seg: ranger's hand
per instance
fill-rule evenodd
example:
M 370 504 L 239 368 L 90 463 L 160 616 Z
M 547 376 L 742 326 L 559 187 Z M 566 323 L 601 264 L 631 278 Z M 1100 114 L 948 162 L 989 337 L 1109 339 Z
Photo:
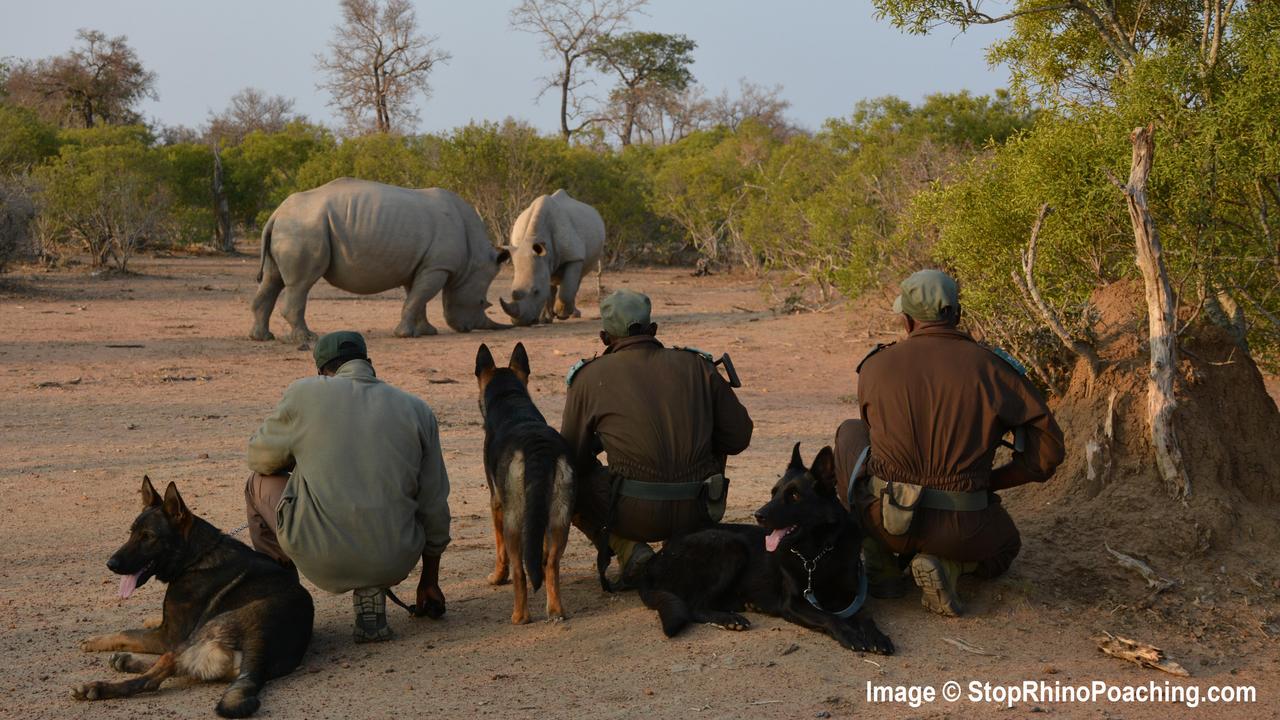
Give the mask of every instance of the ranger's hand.
M 420 582 L 417 590 L 416 605 L 417 615 L 425 615 L 433 619 L 438 619 L 444 615 L 446 611 L 445 598 L 438 584 L 424 584 Z

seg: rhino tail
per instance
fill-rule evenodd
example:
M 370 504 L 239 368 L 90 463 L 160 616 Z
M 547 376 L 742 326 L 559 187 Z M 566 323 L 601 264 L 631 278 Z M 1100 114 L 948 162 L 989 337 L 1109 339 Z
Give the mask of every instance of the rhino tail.
M 265 265 L 269 256 L 270 248 L 270 243 L 275 216 L 274 211 L 263 227 L 260 252 L 260 265 L 256 280 L 257 282 L 261 282 L 265 273 Z

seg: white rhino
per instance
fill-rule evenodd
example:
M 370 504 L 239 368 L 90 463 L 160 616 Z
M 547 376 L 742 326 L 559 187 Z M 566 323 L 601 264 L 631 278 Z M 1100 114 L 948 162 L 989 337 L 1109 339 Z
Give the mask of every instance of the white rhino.
M 494 249 L 478 213 L 458 195 L 440 188 L 409 189 L 351 178 L 339 178 L 312 190 L 291 194 L 273 213 L 263 229 L 258 292 L 253 301 L 254 326 L 250 337 L 255 340 L 273 339 L 268 322 L 278 296 L 284 291 L 282 315 L 292 327 L 292 341 L 301 343 L 315 338 L 304 320 L 308 291 L 322 277 L 337 288 L 359 294 L 373 294 L 400 286 L 408 292 L 395 334 L 401 337 L 433 335 L 438 331 L 426 320 L 426 303 L 443 289 L 443 316 L 454 331 L 507 328 L 486 317 L 486 293 L 502 262 L 510 258 L 508 251 Z
M 597 266 L 605 239 L 605 226 L 599 213 L 592 207 L 573 198 L 561 189 L 552 194 L 538 197 L 517 219 L 512 230 L 510 244 L 514 273 L 511 290 L 512 302 L 500 299 L 503 310 L 519 325 L 529 325 L 536 321 L 551 322 L 553 315 L 562 320 L 578 314 L 574 301 L 585 269 Z

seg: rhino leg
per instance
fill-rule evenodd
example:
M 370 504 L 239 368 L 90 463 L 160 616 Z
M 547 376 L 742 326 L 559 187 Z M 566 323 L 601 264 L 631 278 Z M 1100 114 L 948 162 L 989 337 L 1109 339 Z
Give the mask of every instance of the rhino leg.
M 318 335 L 309 329 L 305 320 L 305 312 L 308 293 L 315 282 L 314 280 L 304 285 L 286 285 L 283 290 L 281 314 L 292 328 L 290 340 L 295 343 L 307 343 L 317 339 Z
M 284 281 L 273 261 L 268 257 L 264 262 L 263 273 L 259 288 L 252 302 L 252 311 L 254 318 L 254 325 L 249 335 L 252 340 L 263 341 L 274 339 L 274 335 L 270 332 L 269 325 L 271 313 L 274 309 L 277 299 L 284 287 Z
M 423 268 L 418 271 L 411 284 L 406 287 L 407 295 L 402 311 L 402 318 L 394 332 L 397 337 L 414 337 L 436 335 L 438 330 L 427 321 L 426 304 L 441 291 L 449 277 L 446 271 Z
M 538 322 L 548 324 L 553 322 L 554 318 L 554 309 L 558 287 L 556 278 L 552 278 L 550 282 L 548 296 L 546 301 L 543 307 L 540 311 Z
M 583 265 L 581 260 L 564 265 L 562 269 L 560 282 L 555 296 L 554 313 L 556 318 L 563 320 L 573 317 L 581 317 L 575 306 L 577 292 L 581 281 Z

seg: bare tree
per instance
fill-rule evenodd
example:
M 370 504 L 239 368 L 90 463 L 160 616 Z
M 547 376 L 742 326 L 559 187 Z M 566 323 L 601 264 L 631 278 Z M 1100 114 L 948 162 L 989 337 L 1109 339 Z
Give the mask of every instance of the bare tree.
M 329 46 L 329 56 L 317 55 L 317 65 L 329 78 L 317 88 L 328 90 L 332 97 L 330 105 L 339 109 L 353 132 L 371 127 L 376 132 L 388 133 L 395 127 L 412 126 L 419 117 L 411 101 L 418 92 L 429 98 L 428 76 L 435 65 L 450 60 L 450 54 L 436 47 L 437 37 L 419 35 L 415 11 L 407 0 L 341 0 L 343 23 L 334 28 L 335 36 Z
M 144 99 L 155 98 L 155 74 L 146 70 L 124 35 L 110 38 L 100 31 L 81 29 L 76 36 L 83 44 L 65 55 L 14 64 L 4 79 L 4 92 L 13 103 L 31 108 L 47 121 L 67 127 L 92 127 L 99 124 L 128 124 L 141 122 L 136 105 Z
M 510 22 L 514 29 L 542 36 L 542 46 L 545 57 L 558 61 L 559 69 L 547 79 L 542 92 L 556 87 L 560 93 L 560 124 L 562 137 L 567 142 L 574 133 L 598 120 L 592 117 L 579 120 L 584 113 L 576 93 L 585 83 L 577 76 L 575 64 L 590 53 L 597 40 L 627 25 L 631 14 L 646 4 L 648 0 L 523 0 L 511 11 Z M 571 128 L 571 120 L 577 124 Z
M 726 90 L 713 101 L 710 113 L 711 123 L 735 130 L 747 119 L 753 119 L 769 128 L 780 137 L 785 137 L 794 133 L 796 129 L 785 117 L 785 113 L 790 106 L 790 102 L 781 97 L 782 85 L 769 87 L 758 85 L 744 79 L 739 80 L 739 97 L 731 98 Z
M 211 111 L 207 135 L 209 139 L 235 145 L 251 132 L 258 131 L 269 133 L 282 131 L 288 123 L 306 119 L 293 112 L 295 101 L 282 95 L 270 96 L 260 89 L 249 87 L 242 90 L 232 97 L 229 106 L 222 112 L 214 115 Z

